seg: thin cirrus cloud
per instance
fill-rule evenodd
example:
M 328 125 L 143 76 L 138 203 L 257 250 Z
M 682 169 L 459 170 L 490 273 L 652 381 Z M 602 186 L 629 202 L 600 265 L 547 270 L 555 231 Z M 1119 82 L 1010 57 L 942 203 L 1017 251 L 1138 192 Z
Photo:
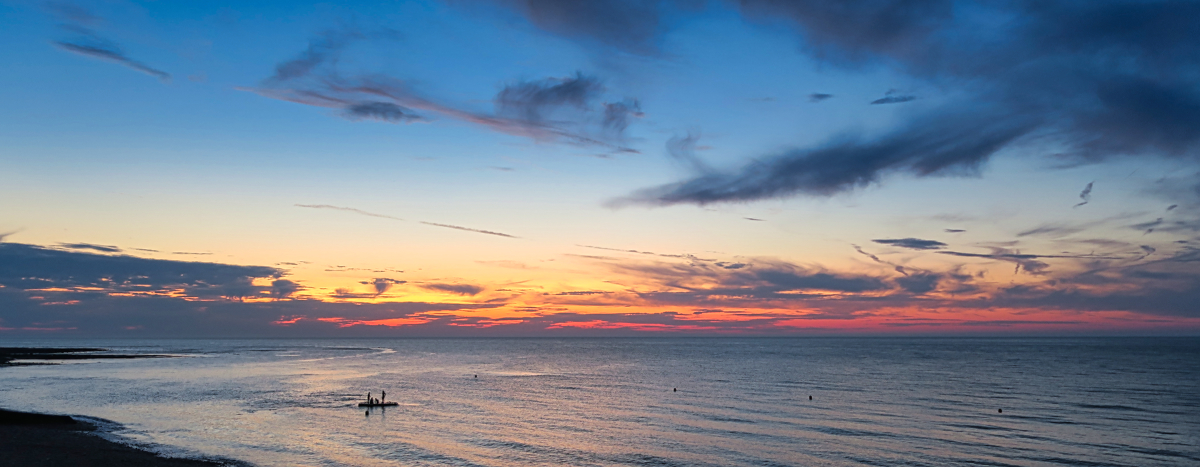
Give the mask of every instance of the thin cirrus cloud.
M 772 18 L 792 24 L 812 57 L 837 65 L 879 64 L 940 86 L 970 82 L 939 103 L 911 110 L 896 126 L 869 136 L 835 136 L 822 143 L 766 154 L 749 154 L 747 164 L 714 173 L 701 173 L 673 183 L 643 189 L 609 203 L 613 206 L 695 204 L 750 201 L 799 196 L 827 196 L 876 184 L 897 173 L 922 176 L 976 174 L 993 155 L 1043 141 L 1037 137 L 1052 134 L 1056 150 L 1038 152 L 1095 161 L 1127 156 L 1168 158 L 1195 165 L 1200 157 L 1200 88 L 1191 74 L 1200 64 L 1200 29 L 1192 27 L 1189 19 L 1200 15 L 1200 4 L 1189 2 L 1068 2 L 962 5 L 946 0 L 859 2 L 788 2 L 745 0 L 734 6 L 749 20 Z M 546 30 L 569 37 L 584 35 L 604 41 L 614 33 L 602 26 L 563 21 Z M 628 13 L 625 1 L 592 2 L 591 9 L 606 9 L 606 15 Z M 671 7 L 659 7 L 652 32 L 669 27 Z M 908 96 L 885 96 L 878 104 L 905 102 Z M 531 3 L 524 11 L 552 15 L 549 5 L 538 9 Z M 997 14 L 1020 19 L 1013 22 L 988 22 Z M 971 15 L 970 9 L 989 9 L 990 15 Z M 658 36 L 643 39 L 643 44 L 654 44 Z M 612 41 L 612 47 L 629 47 Z
M 423 221 L 420 221 L 421 224 L 445 228 L 458 230 L 478 233 L 509 238 L 521 238 L 515 236 L 503 233 L 492 231 L 471 228 L 447 224 L 435 223 Z
M 623 144 L 625 130 L 633 119 L 643 115 L 638 101 L 630 98 L 597 104 L 606 90 L 598 78 L 580 73 L 570 76 L 509 83 L 494 97 L 495 115 L 473 111 L 423 96 L 404 80 L 384 75 L 343 76 L 335 67 L 345 48 L 358 41 L 395 40 L 401 36 L 394 31 L 369 32 L 348 29 L 325 32 L 312 38 L 307 48 L 295 57 L 277 65 L 275 73 L 257 87 L 241 89 L 266 97 L 312 106 L 342 110 L 342 116 L 352 120 L 369 119 L 392 123 L 430 122 L 429 113 L 482 126 L 497 132 L 544 141 L 603 147 L 612 152 L 638 152 Z
M 311 209 L 323 209 L 343 211 L 371 217 L 391 219 L 394 220 L 404 221 L 404 219 L 387 215 L 374 213 L 354 208 L 337 206 L 322 204 L 295 204 L 296 207 L 299 207 Z
M 59 2 L 47 2 L 43 7 L 49 13 L 66 24 L 61 25 L 62 29 L 71 33 L 76 37 L 69 40 L 53 41 L 52 44 L 61 49 L 68 52 L 121 65 L 167 82 L 171 81 L 171 74 L 143 63 L 130 57 L 114 42 L 102 37 L 88 27 L 86 27 L 100 22 L 100 18 L 81 6 Z
M 89 44 L 81 40 L 71 41 L 57 41 L 53 44 L 68 52 L 119 64 L 143 73 L 156 77 L 163 81 L 170 81 L 171 75 L 164 71 L 148 66 L 129 57 L 116 45 L 92 36 Z
M 322 209 L 342 211 L 370 217 L 382 218 L 400 221 L 405 221 L 405 219 L 387 215 L 370 212 L 355 208 L 329 205 L 323 204 L 295 204 L 295 206 L 310 209 Z M 504 233 L 487 230 L 466 227 L 448 224 L 420 221 L 417 223 L 425 225 L 464 231 L 515 239 L 520 237 Z

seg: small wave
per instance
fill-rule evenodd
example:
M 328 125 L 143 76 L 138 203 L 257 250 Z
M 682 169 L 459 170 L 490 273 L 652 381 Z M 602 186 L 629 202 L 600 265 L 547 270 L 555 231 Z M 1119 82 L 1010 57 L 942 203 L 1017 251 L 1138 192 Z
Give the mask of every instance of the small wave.
M 133 430 L 118 422 L 96 417 L 74 415 L 73 418 L 83 421 L 95 427 L 91 434 L 107 441 L 147 452 L 166 458 L 185 459 L 216 463 L 228 467 L 256 467 L 252 464 L 233 459 L 217 456 L 206 455 L 175 446 L 132 438 L 131 436 L 138 436 L 149 437 L 146 433 Z

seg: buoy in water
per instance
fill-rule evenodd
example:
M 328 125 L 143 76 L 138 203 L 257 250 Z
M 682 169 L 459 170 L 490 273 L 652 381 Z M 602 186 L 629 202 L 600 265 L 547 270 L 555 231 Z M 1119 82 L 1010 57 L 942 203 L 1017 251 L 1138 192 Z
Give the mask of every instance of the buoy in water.
M 1003 410 L 1002 409 L 998 409 L 998 413 L 1003 413 Z
M 370 414 L 369 410 L 368 410 L 364 412 L 366 416 L 369 416 L 369 412 Z
M 477 373 L 475 376 L 474 374 L 474 378 L 478 378 L 478 377 Z
M 677 388 L 673 388 L 673 392 L 677 392 Z
M 813 398 L 810 394 L 809 396 L 809 400 L 813 400 Z

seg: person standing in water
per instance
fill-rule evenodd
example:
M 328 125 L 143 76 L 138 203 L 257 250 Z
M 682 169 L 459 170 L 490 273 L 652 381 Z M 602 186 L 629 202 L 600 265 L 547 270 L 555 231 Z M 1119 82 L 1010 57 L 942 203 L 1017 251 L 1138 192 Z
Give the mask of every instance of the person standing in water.
M 381 394 L 381 403 L 386 403 L 386 391 L 382 391 Z

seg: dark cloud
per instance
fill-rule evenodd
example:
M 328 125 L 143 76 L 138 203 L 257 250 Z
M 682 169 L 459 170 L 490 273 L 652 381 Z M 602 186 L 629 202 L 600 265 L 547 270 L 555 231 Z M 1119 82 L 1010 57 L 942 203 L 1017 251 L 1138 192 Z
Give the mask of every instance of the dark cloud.
M 349 105 L 345 111 L 347 118 L 352 120 L 361 119 L 371 119 L 391 123 L 407 123 L 417 121 L 424 121 L 424 118 L 414 113 L 409 109 L 389 102 L 366 102 Z
M 366 216 L 404 221 L 405 220 L 397 217 L 374 213 L 369 212 L 354 208 L 347 207 L 343 207 L 321 204 L 310 205 L 308 204 L 295 204 L 296 207 L 315 209 L 324 209 L 337 210 L 354 213 Z
M 620 274 L 636 278 L 642 290 L 632 291 L 635 302 L 620 301 L 621 297 L 610 296 L 594 305 L 612 306 L 632 303 L 710 307 L 794 307 L 812 301 L 806 307 L 816 307 L 816 304 L 857 297 L 861 294 L 892 291 L 894 287 L 878 277 L 829 271 L 776 260 L 760 259 L 738 263 L 691 261 L 678 263 L 664 262 L 628 262 L 607 258 L 597 258 L 607 267 Z
M 343 50 L 353 42 L 370 38 L 398 38 L 398 34 L 393 31 L 385 30 L 369 33 L 353 28 L 344 28 L 325 31 L 312 37 L 307 48 L 292 59 L 277 64 L 274 75 L 267 80 L 278 83 L 301 78 L 308 76 L 321 67 L 331 63 L 335 63 Z
M 966 232 L 966 230 L 960 229 L 951 229 L 947 228 L 949 229 L 944 229 L 944 232 L 949 233 L 961 233 Z
M 474 296 L 484 291 L 483 287 L 476 285 L 466 284 L 427 283 L 429 284 L 421 284 L 420 287 L 430 290 L 455 294 L 462 295 L 467 295 Z
M 37 327 L 36 323 L 53 323 L 62 330 L 56 335 L 101 337 L 288 337 L 339 336 L 454 335 L 455 329 L 448 325 L 457 310 L 494 308 L 498 305 L 476 304 L 405 302 L 366 303 L 345 301 L 329 302 L 298 298 L 272 301 L 200 300 L 157 295 L 113 295 L 78 292 L 27 292 L 0 287 L 0 310 L 5 310 L 0 327 L 19 330 L 23 327 Z
M 1079 196 L 1082 201 L 1072 207 L 1075 208 L 1088 204 L 1090 202 L 1092 189 L 1093 189 L 1094 182 L 1089 182 L 1081 192 Z
M 402 284 L 407 282 L 405 281 L 386 278 L 376 278 L 371 281 L 363 281 L 362 284 L 367 285 L 371 285 L 375 291 L 375 296 L 378 296 L 388 291 L 395 284 Z
M 874 239 L 873 242 L 881 244 L 919 250 L 931 250 L 944 248 L 948 245 L 940 241 L 912 238 L 905 238 L 901 239 Z
M 813 93 L 808 96 L 809 102 L 820 102 L 834 97 L 832 94 L 822 93 Z
M 410 81 L 381 74 L 347 75 L 338 70 L 339 58 L 346 47 L 359 40 L 394 39 L 398 35 L 390 31 L 366 33 L 353 29 L 326 32 L 313 38 L 308 48 L 297 57 L 279 64 L 274 75 L 262 81 L 259 87 L 241 89 L 266 97 L 305 105 L 342 110 L 341 115 L 352 120 L 371 119 L 397 123 L 427 120 L 431 114 L 476 124 L 504 134 L 578 145 L 603 147 L 615 152 L 638 152 L 619 144 L 630 118 L 642 114 L 635 99 L 605 104 L 602 118 L 592 118 L 593 104 L 606 90 L 598 78 L 580 73 L 568 77 L 518 82 L 504 87 L 495 97 L 496 115 L 490 115 L 474 111 L 423 95 L 411 86 Z
M 823 272 L 810 273 L 793 270 L 771 269 L 758 269 L 753 272 L 756 277 L 776 287 L 781 291 L 802 290 L 823 290 L 847 292 L 861 292 L 885 289 L 880 279 L 863 277 L 853 277 Z
M 759 20 L 785 21 L 791 23 L 803 37 L 808 50 L 819 58 L 836 62 L 864 62 L 879 56 L 885 56 L 903 59 L 919 54 L 945 25 L 955 19 L 951 0 L 884 0 L 841 2 L 769 0 L 741 0 L 736 3 L 748 18 Z
M 703 174 L 675 183 L 639 191 L 615 204 L 634 203 L 656 205 L 740 202 L 800 195 L 824 196 L 864 187 L 888 175 L 905 173 L 918 176 L 974 174 L 993 154 L 1022 145 L 1049 145 L 1055 150 L 1036 150 L 1061 160 L 1096 161 L 1125 156 L 1175 158 L 1194 164 L 1200 154 L 1200 88 L 1193 76 L 1200 65 L 1200 30 L 1188 20 L 1200 14 L 1200 3 L 1182 1 L 1024 2 L 957 4 L 947 0 L 885 0 L 865 2 L 828 2 L 747 0 L 737 3 L 745 16 L 792 24 L 804 40 L 805 49 L 819 59 L 847 66 L 882 65 L 937 86 L 958 86 L 956 94 L 936 106 L 914 110 L 890 130 L 871 136 L 835 137 L 823 143 L 764 156 L 755 153 L 745 165 L 715 174 Z
M 79 39 L 72 41 L 55 41 L 54 45 L 69 52 L 102 60 L 113 62 L 158 78 L 163 81 L 170 81 L 171 75 L 164 71 L 148 66 L 129 57 L 117 46 L 96 36 L 91 36 L 86 39 Z
M 646 56 L 658 55 L 662 34 L 668 30 L 663 17 L 669 2 L 651 2 L 635 0 L 573 1 L 541 0 L 489 0 L 490 3 L 499 4 L 519 12 L 534 26 L 549 33 L 598 45 L 621 52 Z M 471 5 L 481 1 L 451 0 L 451 4 Z
M 107 253 L 118 253 L 122 251 L 119 247 L 114 246 L 90 244 L 88 243 L 60 243 L 56 246 L 60 248 L 76 250 L 89 250 Z
M 685 203 L 704 205 L 721 202 L 741 202 L 793 196 L 799 194 L 826 196 L 878 182 L 884 174 L 904 172 L 924 175 L 974 173 L 982 162 L 999 150 L 1036 127 L 1032 121 L 973 112 L 956 115 L 929 115 L 909 120 L 906 125 L 881 138 L 839 137 L 818 148 L 793 150 L 762 158 L 733 171 L 703 174 L 684 181 L 637 191 L 630 196 L 612 201 L 609 205 L 618 207 L 633 204 L 666 205 Z
M 642 112 L 639 101 L 635 99 L 627 99 L 622 101 L 609 103 L 604 103 L 604 113 L 602 123 L 602 127 L 614 137 L 621 137 L 631 122 L 632 118 L 640 118 L 644 116 L 644 112 Z
M 272 282 L 271 287 L 271 295 L 278 300 L 281 299 L 287 298 L 300 289 L 300 285 L 290 280 L 282 279 L 277 279 Z
M 916 99 L 916 97 L 911 95 L 890 95 L 870 102 L 871 105 L 894 104 L 907 102 L 912 101 Z
M 1157 249 L 1151 246 L 1145 245 L 1140 246 L 1144 254 L 1135 259 L 1134 261 L 1139 261 L 1144 259 L 1155 253 Z
M 46 2 L 42 6 L 49 13 L 65 23 L 60 25 L 62 29 L 74 35 L 72 39 L 52 42 L 55 46 L 69 52 L 122 65 L 140 72 L 156 77 L 165 82 L 171 79 L 171 74 L 140 62 L 130 57 L 115 43 L 100 36 L 89 28 L 100 22 L 100 18 L 85 8 L 74 4 L 63 2 Z
M 218 295 L 241 288 L 253 278 L 277 277 L 282 271 L 269 267 L 150 259 L 119 255 L 105 255 L 49 249 L 40 246 L 14 243 L 2 243 L 0 247 L 0 285 L 17 289 L 72 288 L 84 287 L 113 292 L 159 292 L 180 288 L 195 296 Z
M 921 273 L 919 274 L 913 274 L 895 279 L 896 283 L 902 287 L 907 292 L 918 295 L 924 294 L 932 291 L 936 289 L 941 278 L 940 275 L 929 273 Z
M 503 233 L 485 230 L 469 228 L 460 226 L 420 221 L 421 224 L 459 230 L 484 234 L 509 238 L 521 238 L 515 236 Z
M 761 222 L 766 220 L 763 219 L 755 218 L 751 217 L 743 217 L 743 219 L 752 221 L 756 221 Z
M 580 110 L 586 109 L 590 103 L 602 93 L 604 88 L 596 78 L 578 73 L 574 76 L 562 78 L 550 78 L 538 81 L 524 81 L 505 86 L 494 98 L 498 115 L 538 123 L 543 122 L 547 113 L 562 107 L 573 107 Z

